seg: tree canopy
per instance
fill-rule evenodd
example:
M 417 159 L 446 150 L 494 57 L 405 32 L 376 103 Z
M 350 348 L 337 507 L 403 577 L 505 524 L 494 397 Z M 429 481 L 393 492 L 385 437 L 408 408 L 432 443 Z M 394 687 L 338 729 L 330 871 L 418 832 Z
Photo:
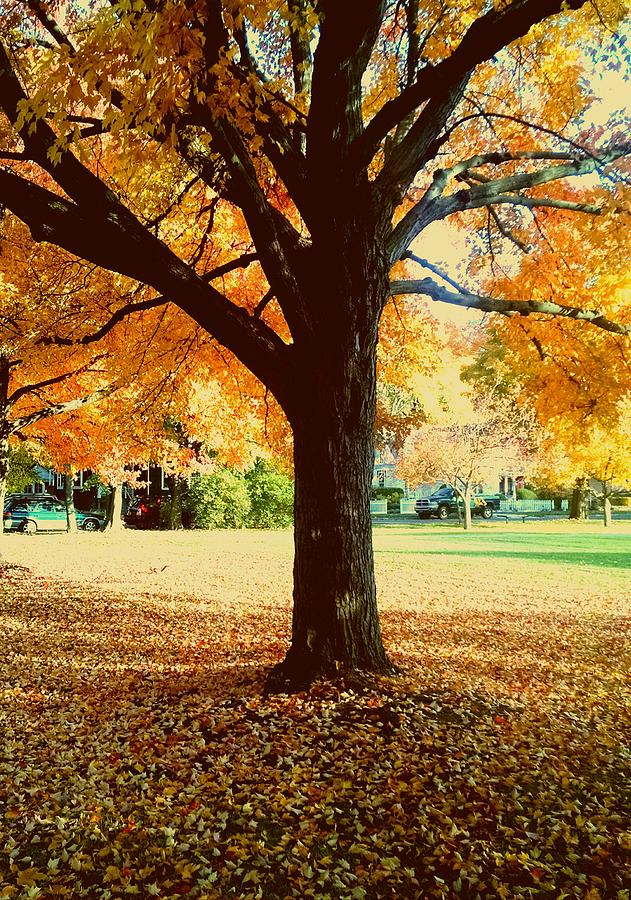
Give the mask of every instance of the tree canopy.
M 623 0 L 527 0 L 457 3 L 428 0 L 290 0 L 254 3 L 249 0 L 145 0 L 50 7 L 32 0 L 3 7 L 0 49 L 0 201 L 27 224 L 33 236 L 147 286 L 143 305 L 175 304 L 242 363 L 276 399 L 293 429 L 296 482 L 296 583 L 291 657 L 300 671 L 348 666 L 390 671 L 381 642 L 376 610 L 368 500 L 376 403 L 376 350 L 379 321 L 390 297 L 413 295 L 514 318 L 569 319 L 618 339 L 631 333 L 630 309 L 589 288 L 577 295 L 480 282 L 463 285 L 422 254 L 423 234 L 431 224 L 458 217 L 472 232 L 490 231 L 513 247 L 526 242 L 519 235 L 538 212 L 594 218 L 616 205 L 630 147 L 621 121 L 590 133 L 591 80 L 596 69 L 620 64 L 624 50 L 616 31 L 630 9 Z M 586 190 L 584 175 L 596 180 L 605 195 Z M 134 302 L 120 305 L 114 317 L 137 310 Z M 547 240 L 535 224 L 538 245 Z

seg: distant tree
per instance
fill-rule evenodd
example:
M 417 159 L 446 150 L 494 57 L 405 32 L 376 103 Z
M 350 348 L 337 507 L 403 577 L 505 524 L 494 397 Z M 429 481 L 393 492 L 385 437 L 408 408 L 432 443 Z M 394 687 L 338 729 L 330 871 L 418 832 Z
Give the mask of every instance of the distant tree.
M 532 418 L 527 411 L 517 409 L 505 398 L 494 396 L 482 396 L 463 392 L 458 403 L 445 413 L 441 422 L 427 425 L 412 432 L 405 443 L 397 464 L 397 474 L 414 486 L 424 481 L 442 481 L 453 487 L 462 501 L 464 530 L 471 529 L 471 505 L 476 485 L 498 478 L 500 473 L 508 467 L 514 470 L 524 462 L 533 439 Z
M 587 518 L 591 496 L 598 497 L 602 505 L 604 526 L 609 527 L 612 523 L 611 500 L 618 492 L 631 489 L 631 394 L 628 399 L 620 402 L 620 410 L 611 427 L 594 426 L 582 429 L 579 440 L 570 432 L 565 439 L 557 432 L 550 432 L 540 450 L 536 476 L 540 484 L 551 486 L 566 485 L 571 491 L 569 517 L 575 519 Z

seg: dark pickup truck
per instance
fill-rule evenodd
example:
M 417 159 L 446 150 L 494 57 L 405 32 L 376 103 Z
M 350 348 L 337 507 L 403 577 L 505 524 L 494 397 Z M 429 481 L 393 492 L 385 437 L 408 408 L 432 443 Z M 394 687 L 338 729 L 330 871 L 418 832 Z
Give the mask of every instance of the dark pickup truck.
M 415 510 L 419 518 L 425 518 L 436 517 L 440 519 L 445 519 L 450 515 L 458 513 L 458 504 L 462 507 L 462 501 L 453 488 L 444 486 L 427 497 L 416 500 Z M 494 511 L 500 511 L 500 494 L 478 494 L 471 498 L 471 509 L 472 515 L 479 515 L 486 519 L 492 518 Z

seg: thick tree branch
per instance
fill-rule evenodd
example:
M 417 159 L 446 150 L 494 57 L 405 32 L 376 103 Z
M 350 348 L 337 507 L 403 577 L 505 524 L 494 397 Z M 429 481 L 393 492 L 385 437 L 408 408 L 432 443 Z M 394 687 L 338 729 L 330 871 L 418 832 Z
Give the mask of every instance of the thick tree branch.
M 26 154 L 51 176 L 60 187 L 75 201 L 90 204 L 95 214 L 107 215 L 114 213 L 120 217 L 131 216 L 104 183 L 86 167 L 69 151 L 59 149 L 57 136 L 47 122 L 41 119 L 25 122 L 18 128 L 21 109 L 28 106 L 28 99 L 14 71 L 4 45 L 0 41 L 0 105 L 23 142 Z
M 10 406 L 14 405 L 21 397 L 41 389 L 52 385 L 61 383 L 76 374 L 75 371 L 70 371 L 60 375 L 35 383 L 22 386 L 14 391 L 7 399 L 7 404 Z
M 417 280 L 400 280 L 392 282 L 390 286 L 390 295 L 395 296 L 405 294 L 421 294 L 429 297 L 433 300 L 461 307 L 502 314 L 506 316 L 540 314 L 581 320 L 613 333 L 623 335 L 631 334 L 631 325 L 613 322 L 600 311 L 567 306 L 548 301 L 512 301 L 475 294 L 460 289 L 459 293 L 454 294 L 430 278 Z
M 441 143 L 441 136 L 448 120 L 459 103 L 470 74 L 466 73 L 462 80 L 447 90 L 437 92 L 427 104 L 404 138 L 400 139 L 390 154 L 375 183 L 375 190 L 393 202 L 398 203 L 417 173 L 428 161 L 434 157 Z
M 64 46 L 75 52 L 74 46 L 66 34 L 58 23 L 39 0 L 28 0 L 28 6 L 38 20 L 59 46 Z
M 319 40 L 315 55 L 313 80 L 307 130 L 307 160 L 310 171 L 326 173 L 328 178 L 339 174 L 339 165 L 346 159 L 349 149 L 363 131 L 361 82 L 385 12 L 385 0 L 346 0 L 342 3 L 337 0 L 320 0 L 321 23 Z
M 55 404 L 40 409 L 34 412 L 12 420 L 9 424 L 10 433 L 14 433 L 49 417 L 74 411 L 87 405 L 95 403 L 110 395 L 116 389 L 116 385 L 109 385 L 86 396 L 62 403 Z
M 565 8 L 577 9 L 584 4 L 585 0 L 516 0 L 502 9 L 492 9 L 473 23 L 454 52 L 448 58 L 433 66 L 427 66 L 420 73 L 415 83 L 381 108 L 358 138 L 353 153 L 353 164 L 358 167 L 366 166 L 375 155 L 382 139 L 407 116 L 436 94 L 438 84 L 444 96 L 461 83 L 468 73 L 481 63 L 488 60 L 510 43 L 525 35 L 533 25 L 554 15 Z
M 252 320 L 245 311 L 230 302 L 212 287 L 205 285 L 206 297 L 193 299 L 204 282 L 162 243 L 152 236 L 96 175 L 89 171 L 67 150 L 57 152 L 58 161 L 53 163 L 50 156 L 56 152 L 56 135 L 46 122 L 39 120 L 31 125 L 24 124 L 18 131 L 29 153 L 76 202 L 77 206 L 9 172 L 0 172 L 0 199 L 30 226 L 35 239 L 52 241 L 87 259 L 152 285 L 179 305 L 234 352 L 250 354 L 262 381 L 276 380 L 271 370 L 278 365 L 273 353 L 285 348 L 284 342 L 260 320 Z M 283 307 L 283 299 L 299 295 L 285 290 L 291 271 L 284 260 L 279 228 L 286 220 L 269 205 L 257 181 L 253 166 L 238 135 L 231 131 L 232 142 L 226 136 L 227 127 L 216 131 L 224 143 L 223 151 L 242 187 L 241 202 L 249 216 L 255 239 L 267 249 L 268 280 L 280 273 L 276 293 Z M 20 107 L 27 99 L 13 70 L 7 53 L 0 42 L 0 102 L 11 123 L 18 122 Z M 283 311 L 290 327 L 295 325 L 296 312 L 287 301 Z
M 593 204 L 563 205 L 567 201 L 557 201 L 552 198 L 521 198 L 515 191 L 524 190 L 557 180 L 591 173 L 610 163 L 631 153 L 631 145 L 612 148 L 598 156 L 590 155 L 579 159 L 571 152 L 551 151 L 527 151 L 511 153 L 491 153 L 474 156 L 445 169 L 439 169 L 434 173 L 432 183 L 423 196 L 405 215 L 393 230 L 388 244 L 389 258 L 393 264 L 427 225 L 464 210 L 510 202 L 507 198 L 512 197 L 513 205 L 518 205 L 515 198 L 520 197 L 520 205 L 532 207 L 538 205 L 556 205 L 560 208 L 574 209 L 584 212 L 593 212 Z M 546 166 L 537 170 L 493 179 L 474 175 L 473 170 L 481 166 L 499 165 L 521 161 L 565 161 L 564 164 Z M 443 196 L 450 181 L 461 178 L 465 173 L 468 179 L 481 182 L 474 186 Z
M 28 225 L 35 240 L 47 240 L 89 261 L 152 286 L 163 295 L 168 297 L 242 360 L 253 372 L 277 394 L 283 395 L 281 374 L 286 364 L 286 345 L 264 321 L 252 319 L 245 310 L 234 304 L 201 278 L 129 214 L 122 221 L 116 216 L 99 217 L 88 210 L 85 214 L 77 205 L 12 173 L 0 169 L 0 200 Z
M 530 197 L 519 195 L 500 194 L 489 201 L 494 205 L 509 205 L 525 207 L 531 209 L 538 207 L 546 207 L 581 212 L 592 215 L 600 215 L 602 212 L 602 208 L 596 205 L 592 204 L 561 200 L 562 199 Z

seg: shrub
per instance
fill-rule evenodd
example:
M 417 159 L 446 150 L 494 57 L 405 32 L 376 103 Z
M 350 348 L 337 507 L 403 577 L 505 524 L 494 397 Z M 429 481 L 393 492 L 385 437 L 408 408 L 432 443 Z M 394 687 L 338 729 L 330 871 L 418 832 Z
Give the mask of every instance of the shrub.
M 386 488 L 382 487 L 372 488 L 370 494 L 370 500 L 381 500 L 385 499 L 391 502 L 398 502 L 403 498 L 404 492 L 402 488 L 392 487 Z
M 244 477 L 226 468 L 219 467 L 213 473 L 193 476 L 190 480 L 185 504 L 191 527 L 198 529 L 229 528 L 246 527 L 251 506 L 249 493 Z
M 264 460 L 258 459 L 253 467 L 246 473 L 245 478 L 250 501 L 250 511 L 247 522 L 249 527 L 258 528 L 281 528 L 290 526 L 293 521 L 293 508 L 294 492 L 293 481 Z
M 516 498 L 519 500 L 538 499 L 538 494 L 533 489 L 525 488 L 518 488 L 516 491 Z
M 33 483 L 41 483 L 41 480 L 35 471 L 36 461 L 27 448 L 21 445 L 14 449 L 9 448 L 9 464 L 6 487 L 7 493 L 24 491 L 26 487 Z

